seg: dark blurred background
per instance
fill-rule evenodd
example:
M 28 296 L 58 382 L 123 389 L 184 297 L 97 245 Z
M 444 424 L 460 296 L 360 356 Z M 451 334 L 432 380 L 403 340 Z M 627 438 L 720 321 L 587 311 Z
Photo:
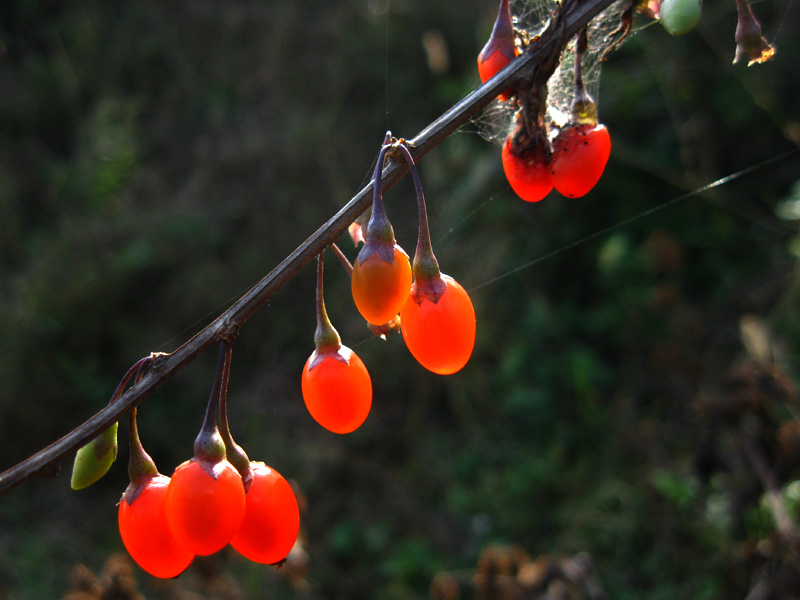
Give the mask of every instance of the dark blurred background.
M 307 415 L 300 393 L 300 371 L 314 344 L 313 268 L 308 267 L 247 323 L 234 348 L 230 406 L 233 433 L 255 461 L 261 459 L 295 482 L 308 502 L 302 521 L 305 558 L 281 570 L 255 565 L 228 551 L 197 562 L 177 581 L 159 582 L 121 563 L 115 504 L 127 484 L 127 436 L 121 433 L 119 461 L 101 482 L 79 493 L 69 490 L 70 457 L 56 479 L 31 481 L 0 498 L 0 599 L 135 597 L 134 586 L 145 598 L 458 598 L 553 597 L 639 599 L 789 598 L 800 586 L 794 531 L 800 515 L 798 406 L 793 384 L 798 377 L 800 157 L 792 152 L 800 139 L 798 8 L 781 0 L 753 6 L 779 53 L 769 65 L 733 65 L 736 3 L 709 3 L 697 31 L 672 39 L 657 25 L 641 30 L 606 62 L 599 85 L 600 117 L 612 133 L 613 150 L 606 174 L 589 196 L 571 201 L 554 194 L 538 205 L 524 204 L 507 188 L 497 146 L 476 134 L 486 127 L 473 122 L 429 154 L 421 164 L 436 254 L 443 269 L 471 291 L 479 323 L 475 354 L 463 372 L 442 379 L 416 365 L 397 334 L 384 343 L 371 335 L 353 307 L 346 275 L 329 255 L 325 295 L 331 320 L 371 370 L 375 394 L 370 418 L 354 435 L 338 436 L 322 429 Z M 345 2 L 9 0 L 0 10 L 0 469 L 6 469 L 70 430 L 103 406 L 126 368 L 151 351 L 173 351 L 282 260 L 366 183 L 385 130 L 410 138 L 478 84 L 475 59 L 491 28 L 497 5 L 483 0 L 349 0 Z M 213 378 L 215 353 L 211 351 L 144 402 L 139 413 L 142 442 L 166 474 L 190 455 Z M 417 209 L 409 181 L 385 194 L 399 244 L 413 252 Z M 740 178 L 628 222 L 654 207 L 745 169 Z M 357 251 L 346 236 L 339 243 L 352 260 Z M 107 591 L 125 578 L 129 596 Z M 490 562 L 487 547 L 512 560 Z M 490 571 L 505 574 L 492 589 Z

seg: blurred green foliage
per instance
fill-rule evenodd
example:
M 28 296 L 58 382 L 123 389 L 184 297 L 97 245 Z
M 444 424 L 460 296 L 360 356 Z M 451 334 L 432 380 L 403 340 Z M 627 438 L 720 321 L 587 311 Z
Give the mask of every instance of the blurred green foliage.
M 326 300 L 332 321 L 369 367 L 375 387 L 374 409 L 363 429 L 343 438 L 322 430 L 305 414 L 298 377 L 314 340 L 313 269 L 295 279 L 247 324 L 235 345 L 230 405 L 233 433 L 254 460 L 263 460 L 300 485 L 309 500 L 303 523 L 310 560 L 305 589 L 291 588 L 276 571 L 223 554 L 189 570 L 230 572 L 246 598 L 422 598 L 435 572 L 472 567 L 486 542 L 520 543 L 532 555 L 592 554 L 604 589 L 615 600 L 744 597 L 758 574 L 747 550 L 773 533 L 772 515 L 756 495 L 735 506 L 732 492 L 746 485 L 718 466 L 700 468 L 707 445 L 732 456 L 724 435 L 706 428 L 694 408 L 699 395 L 723 395 L 729 370 L 747 355 L 740 334 L 741 317 L 753 314 L 772 331 L 776 365 L 796 380 L 800 323 L 796 218 L 783 201 L 796 199 L 800 163 L 796 154 L 648 214 L 665 202 L 792 150 L 800 137 L 797 9 L 782 2 L 755 6 L 769 36 L 778 34 L 776 60 L 760 67 L 732 67 L 735 6 L 708 3 L 697 31 L 676 40 L 656 26 L 640 30 L 604 65 L 599 92 L 600 116 L 613 135 L 613 155 L 600 185 L 586 198 L 526 205 L 513 196 L 503 178 L 498 147 L 478 137 L 479 121 L 447 140 L 421 163 L 435 251 L 443 269 L 471 291 L 479 320 L 474 359 L 460 375 L 436 378 L 415 364 L 396 335 L 383 344 L 368 333 L 353 307 L 344 270 L 327 269 Z M 479 83 L 474 62 L 497 10 L 492 1 L 357 0 L 335 3 L 249 0 L 137 2 L 10 0 L 0 8 L 0 467 L 9 467 L 68 431 L 104 405 L 125 369 L 152 350 L 172 351 L 283 259 L 366 182 L 385 131 L 409 138 Z M 83 492 L 71 492 L 67 476 L 29 482 L 0 499 L 0 597 L 19 600 L 61 597 L 77 560 L 98 571 L 109 554 L 121 551 L 114 507 L 127 481 L 119 463 L 104 480 Z M 141 440 L 166 474 L 189 455 L 213 375 L 213 355 L 189 367 L 141 405 Z M 408 181 L 385 195 L 399 243 L 413 251 L 417 211 Z M 431 33 L 444 42 L 448 62 L 434 72 L 422 43 Z M 785 473 L 787 507 L 798 518 L 796 471 Z M 170 590 L 136 574 L 147 598 L 167 598 Z M 352 259 L 357 251 L 345 238 L 340 244 Z

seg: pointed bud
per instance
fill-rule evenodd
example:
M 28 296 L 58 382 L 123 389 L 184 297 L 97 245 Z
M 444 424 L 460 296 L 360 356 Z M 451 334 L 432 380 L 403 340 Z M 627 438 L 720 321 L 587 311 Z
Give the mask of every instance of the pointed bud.
M 116 458 L 118 449 L 117 438 L 118 423 L 114 423 L 96 438 L 78 450 L 74 461 L 71 482 L 72 490 L 78 490 L 88 487 L 103 477 L 108 471 Z

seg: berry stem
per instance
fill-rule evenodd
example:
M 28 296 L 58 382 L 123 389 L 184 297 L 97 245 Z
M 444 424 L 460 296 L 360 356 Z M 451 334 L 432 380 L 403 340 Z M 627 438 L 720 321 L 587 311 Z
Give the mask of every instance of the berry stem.
M 391 132 L 387 132 L 377 160 L 374 172 L 373 199 L 371 216 L 366 228 L 365 239 L 365 245 L 357 259 L 360 264 L 375 252 L 386 262 L 393 265 L 395 238 L 393 229 L 386 214 L 383 199 L 382 173 L 387 153 L 392 147 L 390 143 L 391 139 Z
M 126 490 L 123 497 L 129 504 L 133 503 L 146 486 L 150 479 L 159 475 L 156 464 L 142 446 L 138 432 L 137 421 L 137 407 L 133 407 L 129 414 L 129 449 L 130 453 L 128 471 L 131 483 Z
M 353 268 L 352 264 L 349 261 L 344 253 L 340 249 L 337 244 L 333 243 L 329 246 L 346 270 L 348 274 L 348 276 L 352 276 Z
M 226 351 L 224 345 L 220 343 L 220 351 L 215 378 L 207 406 L 203 424 L 194 444 L 194 451 L 195 459 L 205 462 L 216 463 L 226 459 L 225 445 L 219 431 L 217 418 L 219 410 L 219 401 L 222 382 L 226 376 L 225 372 L 229 368 L 229 364 L 226 360 Z
M 445 283 L 442 279 L 437 259 L 433 253 L 429 230 L 425 198 L 415 161 L 405 143 L 399 143 L 398 145 L 409 167 L 415 187 L 418 206 L 418 238 L 416 250 L 413 262 L 413 271 L 417 296 L 424 295 L 437 302 L 446 287 Z
M 119 383 L 111 397 L 109 404 L 110 405 L 120 398 L 125 390 L 128 382 L 132 376 L 137 375 L 135 382 L 142 380 L 139 374 L 144 367 L 153 361 L 153 354 L 138 360 L 134 365 L 130 367 Z
M 583 57 L 588 47 L 588 36 L 587 29 L 585 26 L 577 35 L 575 47 L 574 84 L 574 96 L 571 109 L 575 122 L 582 125 L 586 124 L 597 125 L 597 113 L 595 101 L 587 91 L 582 76 L 582 63 Z
M 233 327 L 238 330 L 324 248 L 341 236 L 352 222 L 369 207 L 372 182 L 360 190 L 334 215 L 295 249 L 275 268 L 210 323 L 173 352 L 160 356 L 157 363 L 140 386 L 130 390 L 117 402 L 104 408 L 50 445 L 0 473 L 0 495 L 39 475 L 53 475 L 57 470 L 57 465 L 69 454 L 92 439 L 193 361 L 214 344 Z M 552 19 L 535 46 L 529 46 L 524 55 L 492 86 L 483 86 L 456 103 L 418 133 L 411 141 L 419 158 L 427 154 L 476 116 L 496 98 L 497 91 L 506 88 L 524 72 L 535 67 L 537 79 L 558 61 L 551 59 L 555 49 L 560 52 L 560 35 L 570 36 L 612 4 L 614 0 L 582 0 L 566 12 L 563 4 L 558 11 L 563 20 Z M 391 164 L 381 184 L 387 189 L 396 184 L 407 172 L 398 164 Z
M 234 441 L 230 431 L 227 410 L 227 394 L 232 354 L 232 344 L 224 339 L 221 343 L 221 350 L 224 354 L 226 363 L 220 389 L 219 402 L 219 430 L 225 446 L 227 459 L 237 470 L 241 476 L 246 493 L 251 486 L 253 479 L 253 473 L 249 459 L 245 451 Z
M 137 422 L 137 407 L 134 406 L 129 414 L 129 464 L 128 469 L 130 484 L 122 497 L 130 504 L 135 501 L 151 479 L 159 475 L 156 464 L 143 448 L 139 436 Z M 139 366 L 135 376 L 135 384 L 140 382 L 143 376 L 143 369 L 152 362 L 152 355 L 139 361 Z
M 317 354 L 320 354 L 338 351 L 341 346 L 341 338 L 329 319 L 324 302 L 323 275 L 323 267 L 324 249 L 318 254 L 317 267 L 316 300 L 316 314 L 317 324 L 314 339 Z
M 513 60 L 515 58 L 514 51 L 514 31 L 510 8 L 510 4 L 509 0 L 501 0 L 497 17 L 494 24 L 490 39 L 501 52 L 508 58 Z
M 140 359 L 126 372 L 111 397 L 109 405 L 113 403 L 122 396 L 131 377 L 136 373 L 136 382 L 140 381 L 142 369 L 153 360 L 153 355 L 148 356 Z M 98 459 L 113 449 L 114 455 L 116 457 L 117 438 L 116 429 L 107 428 L 96 438 L 89 443 L 94 445 L 94 450 Z

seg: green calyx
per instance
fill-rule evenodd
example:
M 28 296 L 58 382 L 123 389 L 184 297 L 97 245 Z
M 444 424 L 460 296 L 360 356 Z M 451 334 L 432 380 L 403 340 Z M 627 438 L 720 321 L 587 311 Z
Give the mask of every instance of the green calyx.
M 78 450 L 74 461 L 70 487 L 74 490 L 84 489 L 100 479 L 106 474 L 117 457 L 118 451 L 117 435 L 118 429 L 118 423 L 114 423 L 96 438 Z
M 227 455 L 224 442 L 216 423 L 209 429 L 203 428 L 195 440 L 194 445 L 194 456 L 196 460 L 211 463 L 217 463 L 227 459 Z

